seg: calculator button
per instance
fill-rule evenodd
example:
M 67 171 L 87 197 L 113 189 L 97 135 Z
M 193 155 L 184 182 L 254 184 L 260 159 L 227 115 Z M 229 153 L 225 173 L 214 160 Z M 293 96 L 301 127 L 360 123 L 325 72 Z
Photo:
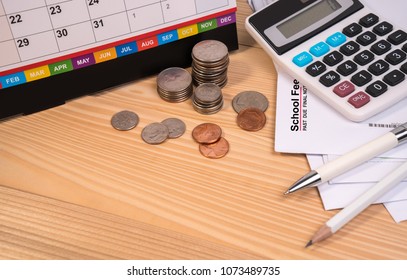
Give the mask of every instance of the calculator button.
M 329 48 L 328 44 L 327 44 L 323 42 L 320 42 L 310 48 L 310 50 L 309 50 L 311 54 L 317 57 L 319 57 L 329 52 L 330 48 Z
M 380 23 L 373 28 L 373 32 L 380 36 L 383 36 L 389 33 L 393 30 L 393 25 L 387 22 L 388 21 L 384 21 Z
M 295 56 L 292 61 L 297 65 L 297 66 L 302 67 L 308 64 L 313 61 L 312 55 L 305 51 Z
M 323 60 L 326 64 L 330 66 L 334 66 L 335 65 L 343 60 L 343 55 L 337 51 L 335 51 L 327 55 L 323 58 Z
M 365 70 L 363 70 L 359 72 L 352 76 L 351 81 L 358 86 L 362 86 L 366 84 L 372 80 L 372 75 L 368 72 Z
M 402 65 L 400 69 L 402 69 L 400 70 L 407 74 L 407 63 L 406 63 Z
M 357 40 L 358 43 L 364 46 L 366 46 L 374 42 L 377 38 L 377 36 L 373 33 L 370 31 L 368 31 L 358 36 L 356 40 Z
M 337 71 L 344 76 L 347 76 L 353 73 L 357 70 L 357 66 L 354 62 L 349 60 L 343 63 L 337 67 Z
M 366 88 L 366 92 L 370 94 L 371 96 L 376 97 L 380 96 L 382 94 L 387 91 L 388 87 L 386 84 L 381 81 L 377 81 L 373 83 Z
M 388 41 L 394 45 L 397 45 L 403 43 L 406 39 L 407 41 L 407 33 L 402 30 L 398 30 L 394 32 L 387 37 L 387 41 Z
M 374 54 L 371 52 L 367 50 L 365 50 L 359 53 L 354 57 L 354 61 L 358 63 L 359 65 L 363 66 L 374 60 Z
M 407 52 L 407 44 L 404 44 L 402 48 L 403 51 Z
M 323 74 L 320 78 L 320 82 L 327 87 L 329 87 L 340 81 L 340 75 L 333 71 L 330 71 L 325 74 Z
M 381 55 L 387 52 L 391 49 L 391 44 L 388 42 L 384 40 L 382 40 L 372 45 L 371 50 L 373 52 L 378 55 Z
M 407 40 L 407 33 L 401 30 L 398 30 L 388 36 L 387 40 L 391 43 L 395 45 L 401 44 L 402 43 Z
M 379 21 L 379 17 L 376 15 L 372 13 L 369 14 L 363 17 L 359 20 L 359 24 L 360 24 L 365 27 L 370 27 L 377 23 Z
M 319 61 L 317 61 L 307 66 L 306 71 L 309 74 L 314 77 L 315 77 L 323 73 L 326 69 L 326 65 Z
M 333 47 L 337 47 L 341 45 L 346 42 L 346 36 L 340 32 L 336 32 L 336 33 L 332 35 L 327 38 L 326 43 Z
M 388 84 L 391 86 L 394 86 L 398 84 L 404 80 L 405 79 L 405 75 L 401 72 L 398 70 L 394 70 L 384 76 L 383 80 Z
M 353 37 L 357 35 L 362 32 L 362 28 L 359 24 L 355 23 L 352 23 L 343 29 L 342 33 L 349 37 Z
M 361 91 L 352 96 L 348 99 L 348 102 L 356 108 L 360 108 L 368 103 L 369 103 L 370 99 L 369 95 Z
M 397 49 L 386 55 L 385 60 L 391 64 L 394 65 L 396 65 L 400 63 L 406 59 L 406 53 L 398 49 Z
M 342 53 L 347 56 L 353 55 L 354 54 L 359 51 L 360 47 L 360 45 L 353 41 L 351 41 L 341 46 L 340 49 L 341 53 Z
M 341 97 L 345 97 L 352 93 L 355 89 L 355 87 L 351 82 L 347 81 L 343 81 L 334 87 L 333 92 L 339 96 Z
M 388 70 L 390 65 L 386 62 L 385 61 L 380 59 L 369 66 L 368 70 L 373 74 L 377 76 L 382 74 L 386 72 Z

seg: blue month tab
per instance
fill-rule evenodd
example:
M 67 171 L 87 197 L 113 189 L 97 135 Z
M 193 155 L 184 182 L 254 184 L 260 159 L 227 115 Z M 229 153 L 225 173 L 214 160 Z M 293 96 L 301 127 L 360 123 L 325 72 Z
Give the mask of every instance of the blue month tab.
M 177 30 L 174 30 L 172 31 L 160 34 L 157 36 L 158 40 L 158 44 L 161 45 L 172 42 L 178 40 L 178 34 Z
M 0 82 L 2 86 L 2 88 L 6 88 L 26 83 L 26 77 L 24 73 L 25 72 L 19 72 L 17 73 L 13 73 L 13 74 L 1 77 L 0 78 Z
M 117 57 L 120 57 L 132 54 L 137 52 L 138 50 L 137 45 L 135 42 L 132 42 L 117 46 L 116 49 Z

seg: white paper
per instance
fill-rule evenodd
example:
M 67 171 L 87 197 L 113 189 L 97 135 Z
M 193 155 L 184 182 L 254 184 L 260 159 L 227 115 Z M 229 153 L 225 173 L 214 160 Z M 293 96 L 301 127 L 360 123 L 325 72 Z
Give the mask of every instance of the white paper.
M 278 75 L 278 89 L 276 115 L 275 150 L 279 152 L 294 153 L 319 154 L 343 154 L 382 135 L 391 130 L 393 125 L 398 125 L 407 121 L 407 98 L 406 98 L 394 106 L 364 122 L 356 123 L 346 119 L 310 92 L 303 91 L 303 113 L 301 119 L 302 125 L 298 131 L 293 131 L 297 120 L 296 115 L 294 116 L 294 109 L 299 107 L 294 104 L 292 94 L 294 79 L 284 72 L 280 71 Z M 382 157 L 401 158 L 407 158 L 407 145 L 401 146 L 383 154 Z M 378 127 L 381 123 L 389 127 Z
M 392 216 L 394 220 L 398 223 L 402 221 L 407 221 L 407 210 L 406 212 L 407 206 L 407 200 L 403 200 L 405 201 L 392 202 L 388 203 L 384 203 L 384 205 L 389 212 Z
M 342 208 L 346 206 L 374 185 L 376 183 L 352 183 L 332 184 L 328 182 L 318 186 L 318 189 L 325 209 L 329 210 Z M 377 200 L 375 203 L 394 202 L 396 201 L 407 200 L 407 182 L 401 182 L 390 191 Z M 324 163 L 321 155 L 306 155 L 309 162 L 311 169 L 315 169 L 320 166 Z M 387 173 L 382 176 L 383 177 L 387 175 Z M 406 209 L 405 207 L 404 211 L 407 212 Z M 401 162 L 399 165 L 403 164 Z

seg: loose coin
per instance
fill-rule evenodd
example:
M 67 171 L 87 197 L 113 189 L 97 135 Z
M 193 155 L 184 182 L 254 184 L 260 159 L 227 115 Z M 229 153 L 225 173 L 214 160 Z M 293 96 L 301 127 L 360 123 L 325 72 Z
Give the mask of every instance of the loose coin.
M 217 142 L 210 144 L 200 144 L 199 146 L 199 150 L 202 155 L 208 158 L 215 159 L 221 158 L 225 156 L 228 153 L 229 149 L 229 144 L 227 140 L 225 138 L 221 137 Z
M 221 127 L 215 124 L 211 123 L 204 123 L 195 127 L 192 132 L 192 136 L 196 142 L 200 143 L 201 144 L 210 144 L 215 142 L 219 140 L 222 134 L 222 130 Z
M 161 123 L 156 122 L 148 125 L 142 130 L 141 136 L 144 141 L 149 144 L 158 144 L 162 143 L 167 139 L 169 135 L 169 131 L 167 126 Z
M 263 128 L 266 122 L 266 116 L 264 112 L 258 108 L 253 107 L 249 107 L 242 110 L 238 113 L 237 119 L 237 123 L 239 127 L 245 130 L 250 131 L 257 131 Z
M 113 115 L 111 119 L 111 125 L 116 129 L 121 131 L 125 131 L 130 130 L 137 126 L 139 122 L 139 118 L 137 114 L 133 112 L 126 110 L 124 110 Z
M 261 93 L 256 91 L 243 91 L 236 95 L 232 100 L 232 106 L 237 113 L 238 113 L 243 109 L 250 107 L 254 107 L 258 108 L 264 112 L 266 111 L 269 105 L 268 99 Z
M 168 127 L 169 133 L 168 138 L 173 139 L 177 138 L 181 136 L 185 133 L 186 129 L 186 125 L 185 124 L 182 120 L 175 118 L 169 118 L 162 121 L 162 123 Z

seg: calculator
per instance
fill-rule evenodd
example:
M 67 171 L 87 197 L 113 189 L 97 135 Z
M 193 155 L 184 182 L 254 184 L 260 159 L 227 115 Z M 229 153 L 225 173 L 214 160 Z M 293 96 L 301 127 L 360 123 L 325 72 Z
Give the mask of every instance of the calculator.
M 280 68 L 299 80 L 305 87 L 347 118 L 356 122 L 363 121 L 388 108 L 407 97 L 407 83 L 405 77 L 407 73 L 407 34 L 405 30 L 394 25 L 391 21 L 372 11 L 358 0 L 283 0 L 275 2 L 250 16 L 246 20 L 246 29 Z

